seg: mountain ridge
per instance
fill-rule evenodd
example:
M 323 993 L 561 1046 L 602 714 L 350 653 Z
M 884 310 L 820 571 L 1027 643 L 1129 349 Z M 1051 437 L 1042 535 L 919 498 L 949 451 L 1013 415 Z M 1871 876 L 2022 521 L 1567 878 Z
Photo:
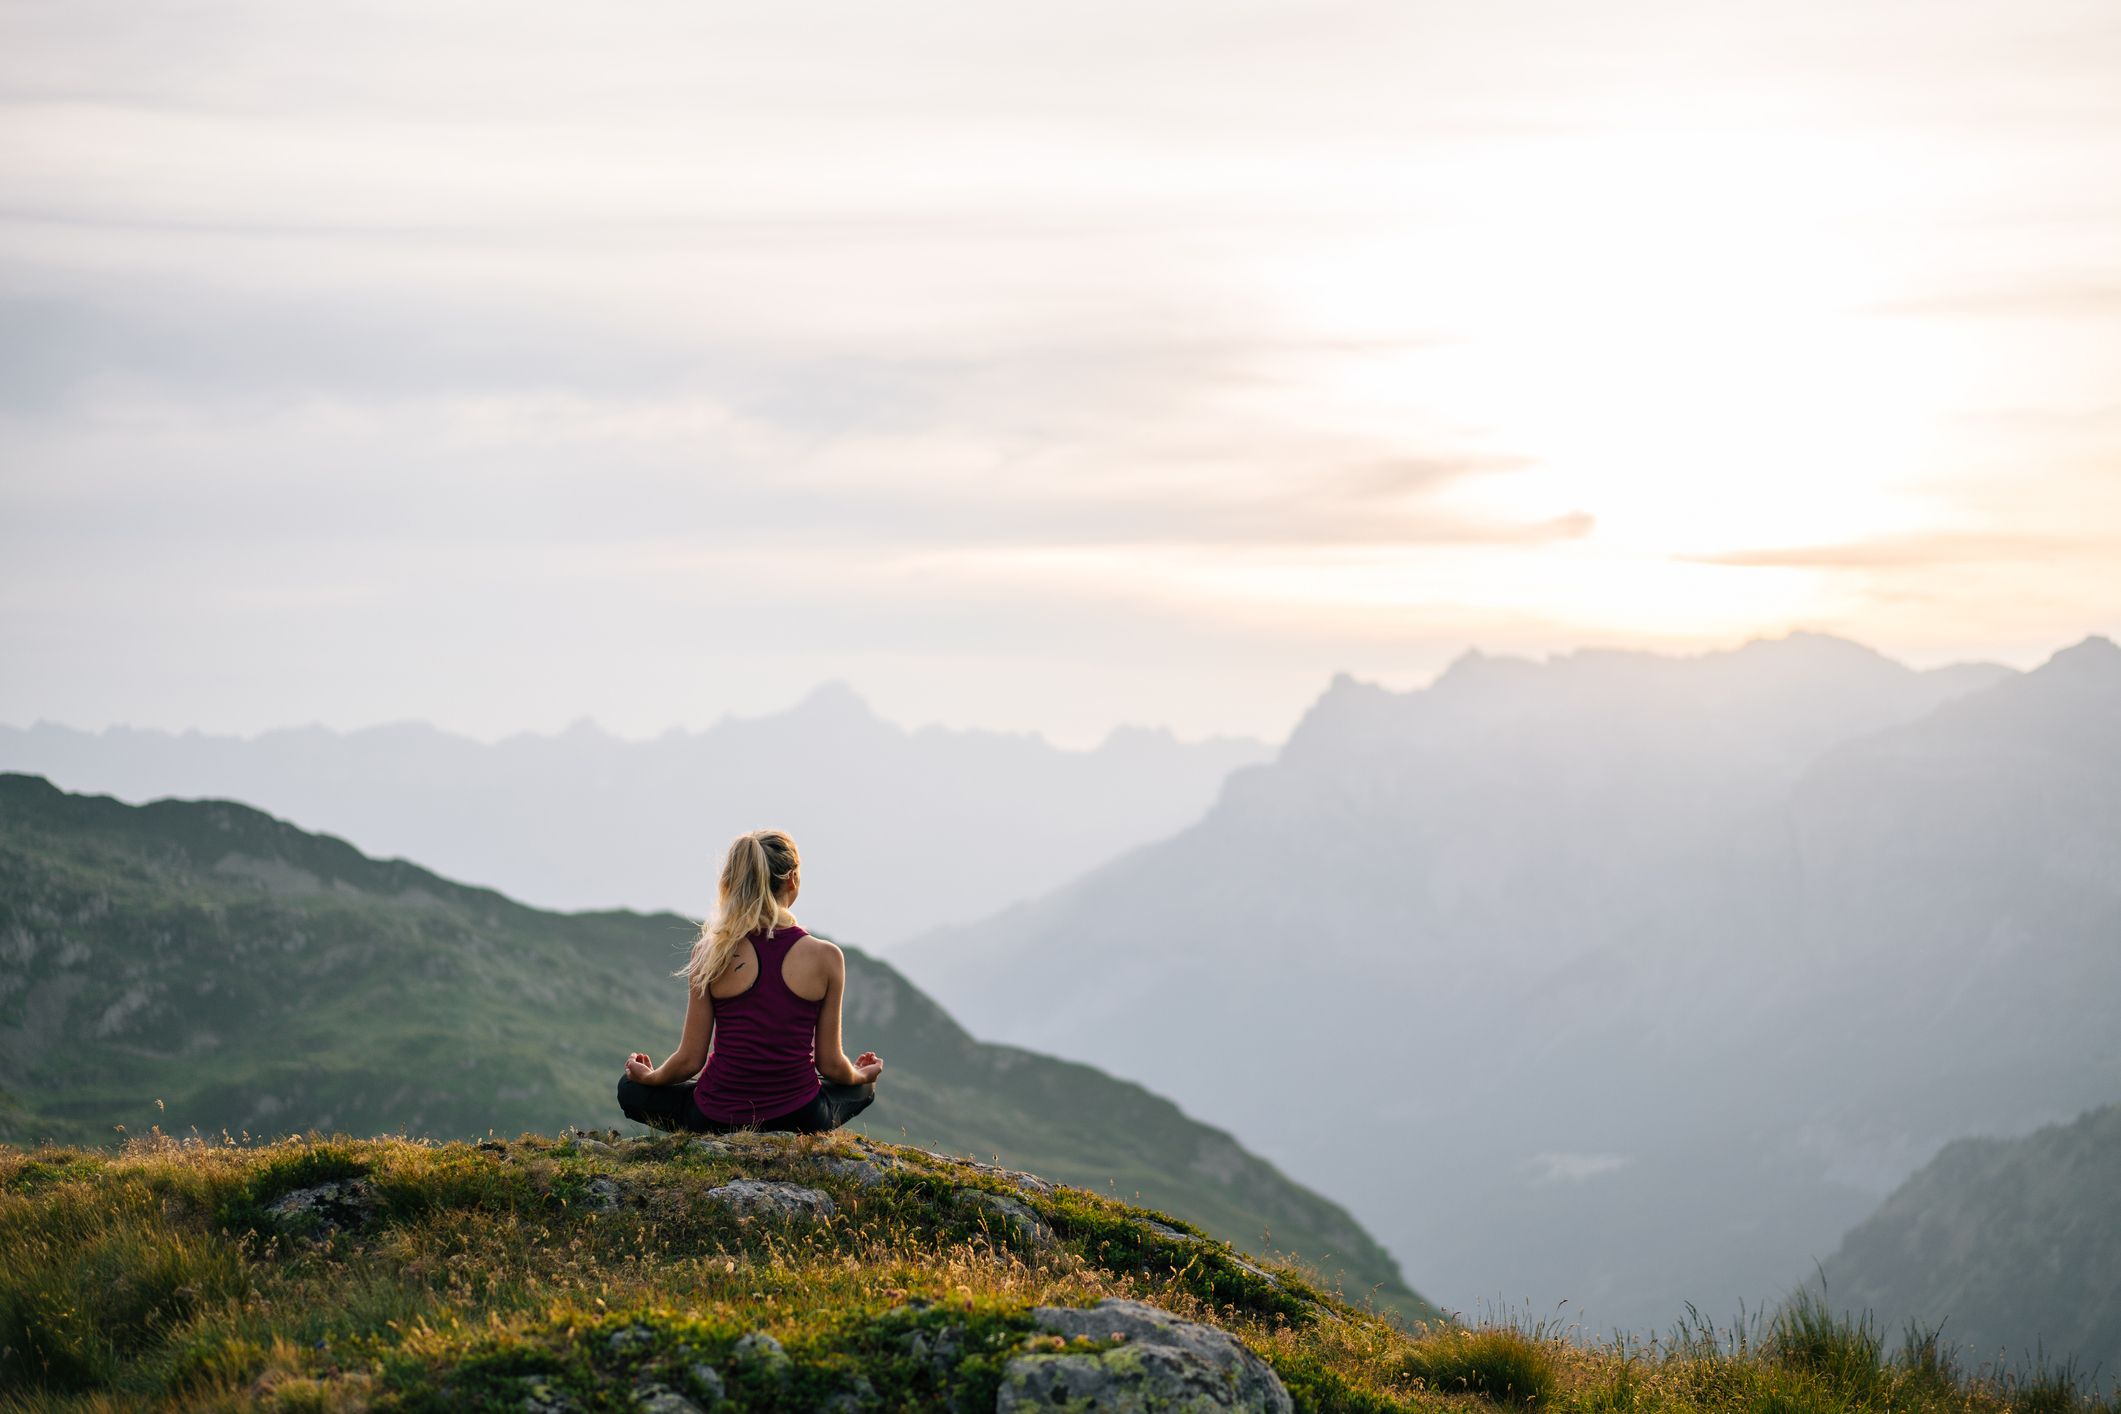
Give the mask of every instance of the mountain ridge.
M 1160 730 L 1118 728 L 1091 750 L 1057 748 L 1038 736 L 930 727 L 908 730 L 881 719 L 844 684 L 827 684 L 788 710 L 633 742 L 581 722 L 558 734 L 524 733 L 486 744 L 422 724 L 396 723 L 342 734 L 317 727 L 282 728 L 248 738 L 114 728 L 93 734 L 55 726 L 0 727 L 0 769 L 32 770 L 68 787 L 132 799 L 219 798 L 243 799 L 376 853 L 418 859 L 456 878 L 478 880 L 543 907 L 706 911 L 727 839 L 765 824 L 791 831 L 811 863 L 816 901 L 862 925 L 878 948 L 940 919 L 970 918 L 1057 884 L 1118 848 L 1180 828 L 1208 807 L 1228 770 L 1267 755 L 1265 744 L 1232 738 L 1185 744 Z M 937 850 L 957 860 L 947 890 L 934 884 Z
M 927 933 L 893 955 L 974 1030 L 1069 1055 L 1087 1051 L 1244 1133 L 1297 1174 L 1324 1175 L 1449 1304 L 1528 1296 L 1639 1330 L 1683 1298 L 1713 1309 L 1772 1300 L 1944 1140 L 1971 1130 L 2056 1119 L 2121 1086 L 2121 1058 L 2102 1040 L 2089 1000 L 2121 983 L 2110 941 L 2121 920 L 2121 688 L 2098 642 L 2027 673 L 1913 669 L 1806 641 L 1827 677 L 1757 692 L 1742 649 L 1703 660 L 1579 660 L 1481 669 L 1453 695 L 1335 680 L 1328 714 L 1314 715 L 1277 761 L 1234 772 L 1202 821 L 979 924 Z M 983 980 L 1064 948 L 1095 986 L 1066 984 L 1035 1013 L 994 1007 Z M 1364 1088 L 1374 1144 L 1354 1144 L 1292 1097 L 1411 1065 L 1426 1081 Z M 1184 1057 L 1210 1042 L 1196 1018 L 1275 1040 L 1220 1086 L 1198 1084 Z M 1686 1108 L 1695 1138 L 1607 1096 L 1640 1092 Z M 1734 1224 L 1718 1196 L 1755 1194 L 1765 1215 Z M 1714 1075 L 1745 1091 L 1743 1110 L 1722 1102 Z M 2009 1043 L 2007 1033 L 2050 1037 L 2046 1054 Z M 1433 1135 L 1451 1135 L 1450 1161 L 1427 1151 Z M 1185 1009 L 1159 1012 L 1157 996 L 1187 996 Z

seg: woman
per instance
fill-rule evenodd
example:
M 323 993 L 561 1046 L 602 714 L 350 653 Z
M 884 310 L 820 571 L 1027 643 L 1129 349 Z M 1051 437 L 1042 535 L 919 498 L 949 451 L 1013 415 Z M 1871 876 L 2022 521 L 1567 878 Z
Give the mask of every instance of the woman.
M 686 969 L 689 1001 L 679 1047 L 660 1066 L 638 1051 L 628 1059 L 616 1093 L 626 1117 L 660 1129 L 723 1132 L 735 1129 L 811 1132 L 833 1129 L 871 1105 L 883 1064 L 872 1052 L 848 1060 L 840 1036 L 846 963 L 836 944 L 806 934 L 789 910 L 800 889 L 799 859 L 793 842 L 781 831 L 761 830 L 737 838 L 730 847 L 721 877 L 717 915 L 699 931 Z

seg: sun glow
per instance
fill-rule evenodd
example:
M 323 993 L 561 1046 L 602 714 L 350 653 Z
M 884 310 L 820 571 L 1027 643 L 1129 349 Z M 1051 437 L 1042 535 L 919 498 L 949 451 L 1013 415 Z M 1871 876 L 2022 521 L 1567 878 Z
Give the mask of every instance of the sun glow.
M 1430 447 L 1443 435 L 1519 469 L 1454 480 L 1434 493 L 1453 512 L 1526 524 L 1574 512 L 1593 517 L 1592 541 L 1540 552 L 1573 614 L 1598 601 L 1639 629 L 1675 628 L 1698 615 L 1709 584 L 1734 581 L 1711 600 L 1738 614 L 1790 608 L 1793 581 L 1738 587 L 1750 572 L 1702 567 L 1700 558 L 1751 549 L 1852 540 L 1924 527 L 1930 511 L 1920 488 L 1949 372 L 1913 326 L 1867 313 L 1894 293 L 1893 251 L 1870 220 L 1885 200 L 1876 173 L 1896 170 L 1895 155 L 1793 130 L 1756 133 L 1665 127 L 1499 142 L 1416 171 L 1430 216 L 1339 243 L 1329 253 L 1270 273 L 1291 318 L 1347 342 L 1347 350 L 1308 355 L 1301 413 Z

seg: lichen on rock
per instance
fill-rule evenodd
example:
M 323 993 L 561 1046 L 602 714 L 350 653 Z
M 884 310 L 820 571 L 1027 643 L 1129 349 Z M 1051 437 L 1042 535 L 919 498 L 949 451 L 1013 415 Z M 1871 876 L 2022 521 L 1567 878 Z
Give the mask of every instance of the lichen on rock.
M 377 1201 L 368 1180 L 351 1176 L 292 1190 L 266 1206 L 266 1213 L 286 1226 L 325 1236 L 345 1228 L 358 1226 L 377 1210 Z
M 1040 1248 L 1054 1241 L 1052 1229 L 1031 1209 L 1017 1198 L 969 1187 L 956 1190 L 952 1199 L 957 1206 L 985 1216 L 992 1224 L 999 1227 L 1013 1244 Z
M 821 1190 L 789 1183 L 743 1179 L 706 1190 L 705 1199 L 744 1216 L 762 1216 L 779 1219 L 814 1219 L 832 1216 L 836 1210 L 832 1197 Z
M 1212 1414 L 1222 1411 L 1259 1411 L 1263 1414 L 1293 1414 L 1293 1402 L 1278 1376 L 1262 1359 L 1230 1335 L 1214 1327 L 1183 1319 L 1143 1302 L 1109 1298 L 1090 1308 L 1035 1307 L 1031 1314 L 1042 1330 L 1064 1337 L 1117 1342 L 1101 1351 L 1029 1352 L 1009 1359 L 997 1398 L 996 1414 L 1026 1414 L 1030 1411 L 1097 1411 L 1101 1414 Z

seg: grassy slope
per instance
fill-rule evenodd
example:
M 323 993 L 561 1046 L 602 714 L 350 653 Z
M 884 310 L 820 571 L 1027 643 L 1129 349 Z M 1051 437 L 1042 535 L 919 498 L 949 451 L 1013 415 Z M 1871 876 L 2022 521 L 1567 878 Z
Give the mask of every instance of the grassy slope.
M 1654 1352 L 1574 1347 L 1537 1330 L 1410 1329 L 1339 1301 L 1298 1268 L 1251 1268 L 1226 1248 L 1152 1230 L 1149 1213 L 1079 1189 L 1017 1194 L 990 1172 L 837 1135 L 765 1139 L 717 1154 L 680 1135 L 598 1147 L 534 1137 L 479 1145 L 299 1137 L 259 1146 L 133 1139 L 122 1150 L 0 1149 L 0 1411 L 157 1407 L 187 1410 L 624 1410 L 651 1384 L 721 1410 L 883 1410 L 991 1410 L 1007 1359 L 1042 1347 L 1027 1308 L 1129 1296 L 1226 1329 L 1273 1365 L 1303 1411 L 1478 1410 L 1500 1405 L 1583 1414 L 1888 1414 L 2113 1414 L 2054 1380 L 1968 1384 L 1925 1355 L 1885 1361 L 1866 1333 L 1807 1305 L 1783 1313 L 1763 1343 L 1741 1350 L 1712 1332 L 1685 1332 Z M 740 1175 L 822 1188 L 838 1210 L 820 1223 L 734 1217 L 704 1195 Z M 366 1193 L 336 1229 L 270 1211 L 292 1189 L 350 1180 Z M 957 1201 L 967 1187 L 1010 1193 L 1052 1230 L 1046 1242 L 996 1230 Z M 762 1330 L 790 1357 L 778 1374 L 742 1360 L 738 1342 Z M 825 1166 L 838 1155 L 901 1165 L 870 1186 Z
M 468 1138 L 621 1122 L 611 1096 L 619 1058 L 634 1048 L 656 1050 L 675 1040 L 683 993 L 673 977 L 693 927 L 674 915 L 547 913 L 303 831 L 237 804 L 163 801 L 143 807 L 62 793 L 38 778 L 0 774 L 0 1139 L 108 1143 L 125 1129 L 273 1134 L 308 1129 Z M 885 1055 L 891 1071 L 864 1128 L 877 1134 L 984 1156 L 1167 1209 L 1249 1249 L 1297 1253 L 1406 1314 L 1430 1314 L 1385 1252 L 1342 1210 L 1150 1093 L 1084 1066 L 975 1041 L 893 970 L 850 948 L 849 1042 Z
M 1829 1290 L 1890 1320 L 1944 1321 L 1959 1342 L 1977 1351 L 2018 1355 L 2043 1337 L 2049 1349 L 2075 1352 L 2086 1365 L 2121 1372 L 2121 1104 L 2011 1140 L 1967 1139 L 1951 1143 L 1888 1198 L 1876 1214 L 1851 1231 L 1824 1268 Z

